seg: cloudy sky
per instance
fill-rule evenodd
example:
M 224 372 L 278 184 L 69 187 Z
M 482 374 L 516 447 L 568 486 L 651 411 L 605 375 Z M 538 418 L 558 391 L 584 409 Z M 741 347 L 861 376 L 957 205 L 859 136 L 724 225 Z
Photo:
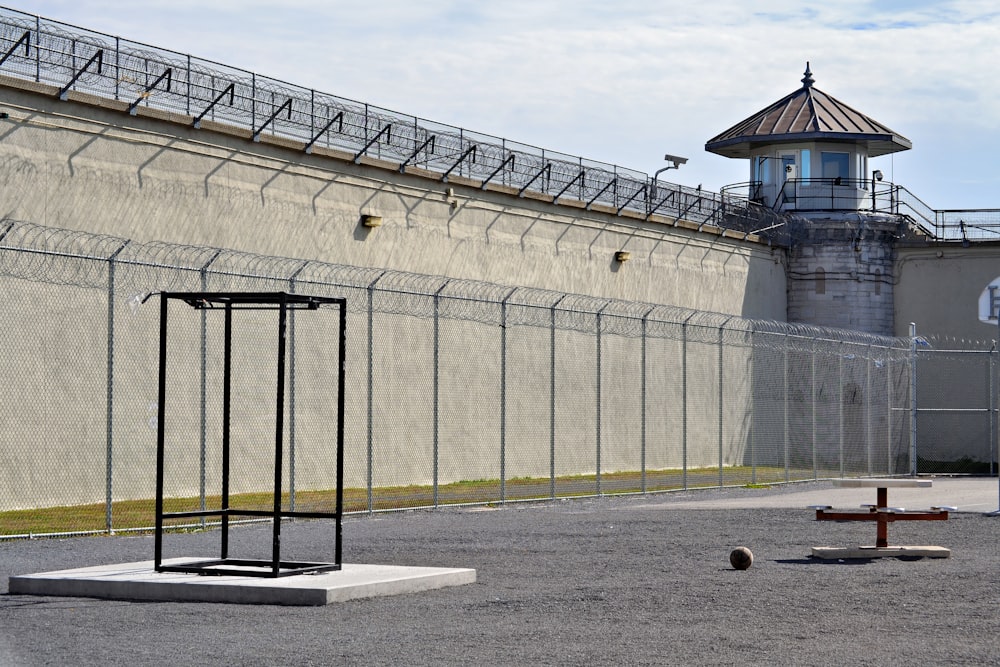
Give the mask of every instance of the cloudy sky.
M 801 0 L 713 0 L 493 0 L 201 0 L 23 0 L 6 0 L 9 8 L 241 68 L 290 83 L 423 118 L 652 174 L 662 166 L 665 152 L 690 158 L 685 167 L 662 175 L 665 180 L 716 190 L 726 184 L 749 180 L 749 163 L 705 153 L 705 141 L 801 86 L 805 63 L 809 60 L 817 87 L 912 140 L 913 150 L 873 160 L 873 165 L 935 209 L 1000 208 L 1000 89 L 994 64 L 1000 61 L 1000 8 L 994 0 L 840 0 L 836 3 Z

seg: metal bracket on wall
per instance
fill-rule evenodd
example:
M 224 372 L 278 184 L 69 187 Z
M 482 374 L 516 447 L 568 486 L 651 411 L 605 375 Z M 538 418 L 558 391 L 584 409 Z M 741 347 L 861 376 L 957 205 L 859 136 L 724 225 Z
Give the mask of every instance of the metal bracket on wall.
M 471 153 L 472 159 L 472 163 L 476 162 L 477 144 L 472 144 L 462 155 L 442 176 L 441 181 L 447 184 L 450 173 L 462 163 Z
M 172 74 L 172 68 L 168 68 L 150 85 L 146 88 L 134 102 L 130 104 L 128 111 L 130 115 L 136 115 L 136 108 L 142 101 L 148 99 L 152 90 L 156 88 L 165 78 L 166 80 L 166 91 L 170 92 L 171 88 Z
M 511 153 L 482 183 L 480 189 L 485 190 L 489 182 L 509 164 L 513 166 L 515 160 L 516 154 Z
M 253 133 L 253 142 L 259 142 L 261 132 L 277 118 L 283 110 L 287 109 L 287 116 L 288 120 L 291 120 L 292 110 L 292 98 L 289 98 Z
M 390 123 L 385 126 L 354 156 L 353 160 L 355 164 L 359 164 L 362 156 L 366 153 L 368 149 L 376 143 L 384 135 L 386 135 L 386 142 L 391 141 L 391 132 L 392 124 Z
M 556 204 L 562 195 L 574 184 L 579 180 L 582 184 L 585 176 L 586 170 L 581 169 L 579 173 L 560 190 L 558 194 L 553 197 L 552 203 Z
M 617 177 L 607 183 L 586 205 L 585 210 L 590 210 L 593 203 L 610 188 L 617 186 Z
M 228 92 L 229 98 L 229 106 L 232 106 L 234 102 L 235 88 L 235 83 L 232 83 L 220 93 L 206 109 L 194 119 L 192 126 L 196 129 L 200 128 L 200 123 L 204 116 L 216 106 L 226 95 Z
M 423 142 L 399 167 L 399 172 L 404 174 L 408 164 L 412 161 L 430 144 L 430 153 L 433 154 L 435 149 L 436 135 L 430 135 L 430 137 Z
M 326 133 L 332 126 L 334 122 L 339 122 L 338 128 L 338 132 L 343 132 L 343 121 L 344 113 L 341 111 L 328 121 L 325 125 L 305 146 L 305 153 L 310 154 L 312 151 L 312 147 L 318 139 Z
M 618 208 L 616 212 L 616 215 L 620 216 L 623 210 L 641 193 L 646 194 L 648 185 L 643 185 L 634 192 L 623 205 Z
M 19 40 L 13 44 L 0 60 L 0 65 L 2 65 L 14 52 L 23 42 L 25 50 L 24 56 L 25 54 L 26 58 L 29 54 L 30 46 L 30 31 L 26 31 Z
M 76 72 L 70 81 L 59 91 L 58 95 L 59 99 L 65 101 L 68 97 L 68 91 L 76 82 L 83 73 L 87 70 L 96 62 L 98 75 L 103 72 L 103 49 L 99 49 L 87 62 L 80 70 Z
M 551 177 L 552 162 L 549 162 L 526 184 L 520 189 L 518 196 L 523 198 L 525 193 L 530 187 L 542 174 L 546 174 L 546 182 L 544 190 L 547 190 Z

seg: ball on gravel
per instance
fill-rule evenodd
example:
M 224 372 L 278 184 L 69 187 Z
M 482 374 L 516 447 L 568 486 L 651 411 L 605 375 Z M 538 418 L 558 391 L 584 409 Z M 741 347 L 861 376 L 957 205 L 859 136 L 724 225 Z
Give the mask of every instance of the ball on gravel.
M 753 564 L 753 553 L 747 548 L 741 546 L 731 551 L 730 556 L 730 562 L 733 568 L 737 570 L 746 570 Z

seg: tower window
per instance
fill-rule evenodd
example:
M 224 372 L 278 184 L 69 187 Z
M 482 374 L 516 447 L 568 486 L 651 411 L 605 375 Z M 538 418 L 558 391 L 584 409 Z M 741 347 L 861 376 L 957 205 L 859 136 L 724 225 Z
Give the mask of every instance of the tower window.
M 850 174 L 850 154 L 838 152 L 824 152 L 821 152 L 821 162 L 822 178 L 827 179 L 835 179 L 839 178 L 845 180 L 849 178 Z

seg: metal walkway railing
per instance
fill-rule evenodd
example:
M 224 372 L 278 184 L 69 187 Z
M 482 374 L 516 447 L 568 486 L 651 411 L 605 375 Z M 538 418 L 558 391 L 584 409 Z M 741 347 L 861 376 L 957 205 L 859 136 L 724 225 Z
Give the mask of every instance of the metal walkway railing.
M 63 100 L 74 90 L 128 104 L 127 111 L 134 115 L 141 106 L 188 116 L 193 127 L 212 121 L 251 130 L 254 141 L 268 135 L 298 142 L 307 154 L 320 147 L 348 153 L 357 164 L 366 156 L 395 163 L 401 172 L 415 167 L 438 175 L 442 181 L 459 176 L 478 181 L 483 189 L 492 184 L 513 188 L 520 197 L 528 192 L 550 196 L 553 203 L 569 197 L 590 206 L 597 204 L 645 215 L 647 219 L 655 214 L 698 224 L 762 235 L 775 242 L 786 218 L 749 201 L 675 184 L 657 182 L 641 172 L 441 124 L 279 81 L 240 69 L 0 7 L 0 74 L 51 85 Z

